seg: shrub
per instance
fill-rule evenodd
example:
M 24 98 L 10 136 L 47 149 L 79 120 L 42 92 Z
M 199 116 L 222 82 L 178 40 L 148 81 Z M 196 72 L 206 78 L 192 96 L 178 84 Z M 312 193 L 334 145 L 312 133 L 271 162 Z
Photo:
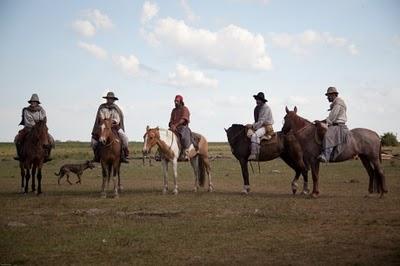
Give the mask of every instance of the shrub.
M 397 139 L 396 135 L 390 132 L 386 132 L 388 133 L 384 133 L 384 134 L 381 138 L 381 144 L 384 146 L 397 146 L 399 143 Z

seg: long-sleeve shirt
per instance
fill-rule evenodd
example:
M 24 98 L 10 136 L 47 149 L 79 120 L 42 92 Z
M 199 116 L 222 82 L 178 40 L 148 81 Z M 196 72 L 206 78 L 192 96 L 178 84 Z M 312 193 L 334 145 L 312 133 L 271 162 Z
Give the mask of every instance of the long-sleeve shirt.
M 336 97 L 334 101 L 331 103 L 330 107 L 330 111 L 329 115 L 326 119 L 327 125 L 331 125 L 335 123 L 341 123 L 345 124 L 347 121 L 347 116 L 346 114 L 347 108 L 345 103 L 342 98 Z
M 188 125 L 190 122 L 190 113 L 189 109 L 185 106 L 181 106 L 183 107 L 176 107 L 172 110 L 169 123 L 169 126 L 173 126 L 171 125 L 177 126 L 179 122 L 183 119 L 186 121 L 183 125 Z
M 23 124 L 25 127 L 32 128 L 38 121 L 45 120 L 46 118 L 46 113 L 44 109 L 43 108 L 39 108 L 41 109 L 37 111 L 33 111 L 28 108 L 24 108 L 23 115 Z
M 254 117 L 255 123 L 253 123 L 253 127 L 256 131 L 257 130 L 263 126 L 268 125 L 273 125 L 274 122 L 271 109 L 265 102 L 264 104 L 260 106 L 256 106 L 254 110 Z

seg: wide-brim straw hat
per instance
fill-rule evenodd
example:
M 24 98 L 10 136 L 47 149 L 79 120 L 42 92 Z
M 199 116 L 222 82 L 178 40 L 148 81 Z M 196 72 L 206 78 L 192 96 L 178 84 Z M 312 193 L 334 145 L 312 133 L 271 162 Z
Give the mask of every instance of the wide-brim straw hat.
M 257 99 L 263 101 L 264 103 L 268 101 L 265 99 L 265 96 L 263 92 L 259 92 L 257 95 L 253 95 L 253 96 L 257 101 Z
M 29 101 L 27 102 L 29 103 L 34 102 L 38 102 L 36 103 L 40 104 L 39 98 L 37 94 L 32 94 L 32 95 Z
M 336 88 L 334 87 L 329 87 L 327 90 L 327 91 L 325 95 L 328 96 L 330 94 L 338 94 L 338 92 Z
M 108 92 L 106 96 L 102 97 L 105 99 L 109 99 L 110 98 L 111 99 L 118 100 L 117 96 L 116 98 L 113 92 Z

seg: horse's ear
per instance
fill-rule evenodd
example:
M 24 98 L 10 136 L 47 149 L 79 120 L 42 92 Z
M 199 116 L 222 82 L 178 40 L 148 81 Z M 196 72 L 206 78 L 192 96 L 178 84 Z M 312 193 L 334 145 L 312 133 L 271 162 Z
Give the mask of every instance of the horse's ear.
M 149 131 L 150 128 L 148 124 L 146 127 L 146 131 Z
M 285 108 L 287 115 L 289 112 L 289 110 L 287 106 Z
M 157 125 L 156 130 L 159 130 L 159 127 Z
M 227 134 L 227 129 L 225 127 L 224 129 Z
M 294 112 L 297 113 L 297 107 L 295 105 L 294 110 Z

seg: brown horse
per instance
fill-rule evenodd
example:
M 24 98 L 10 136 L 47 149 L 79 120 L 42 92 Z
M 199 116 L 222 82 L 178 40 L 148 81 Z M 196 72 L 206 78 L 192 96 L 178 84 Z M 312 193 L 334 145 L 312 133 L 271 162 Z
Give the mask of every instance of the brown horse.
M 46 154 L 44 146 L 47 142 L 48 134 L 48 129 L 45 121 L 38 121 L 33 127 L 27 134 L 25 138 L 24 142 L 22 146 L 20 162 L 21 180 L 21 191 L 24 193 L 28 193 L 28 185 L 30 177 L 32 177 L 32 191 L 35 191 L 38 195 L 42 193 L 41 185 L 42 175 L 41 169 L 44 163 L 44 159 Z M 38 183 L 38 187 L 37 192 L 35 185 L 35 178 L 37 178 Z M 23 183 L 25 178 L 25 184 Z
M 117 198 L 119 197 L 119 191 L 122 189 L 120 179 L 120 169 L 121 161 L 120 163 L 121 151 L 122 148 L 121 143 L 117 133 L 113 131 L 112 126 L 112 119 L 103 119 L 99 124 L 99 147 L 100 161 L 102 168 L 102 173 L 103 179 L 101 196 L 106 199 L 106 192 L 105 187 L 107 181 L 107 187 L 108 187 L 111 175 L 113 175 L 114 191 L 114 197 Z
M 387 192 L 385 177 L 381 165 L 381 144 L 380 139 L 377 133 L 371 130 L 363 128 L 355 128 L 350 131 L 351 135 L 349 143 L 334 162 L 340 162 L 352 159 L 357 155 L 361 160 L 369 176 L 369 193 L 374 193 L 374 186 L 379 193 L 381 197 Z M 297 107 L 294 108 L 294 111 L 290 111 L 286 106 L 286 114 L 282 131 L 285 135 L 291 131 L 299 141 L 304 153 L 304 162 L 311 167 L 313 182 L 313 187 L 312 196 L 315 197 L 319 194 L 319 162 L 317 158 L 321 151 L 321 139 L 323 132 L 321 134 L 321 128 L 307 120 L 297 115 Z
M 176 134 L 170 130 L 155 128 L 150 129 L 148 125 L 144 137 L 143 156 L 147 155 L 151 150 L 153 146 L 157 145 L 161 158 L 163 170 L 164 180 L 163 194 L 167 193 L 168 189 L 168 182 L 167 178 L 168 167 L 168 163 L 172 161 L 174 177 L 174 188 L 173 193 L 178 195 L 177 172 L 178 159 L 180 152 L 179 140 Z M 189 153 L 190 162 L 194 171 L 195 178 L 194 189 L 195 193 L 198 189 L 199 185 L 204 187 L 205 177 L 206 173 L 208 176 L 208 191 L 213 192 L 213 185 L 211 181 L 210 165 L 208 155 L 208 142 L 201 134 L 193 133 L 198 139 L 199 137 L 198 150 L 193 154 Z

